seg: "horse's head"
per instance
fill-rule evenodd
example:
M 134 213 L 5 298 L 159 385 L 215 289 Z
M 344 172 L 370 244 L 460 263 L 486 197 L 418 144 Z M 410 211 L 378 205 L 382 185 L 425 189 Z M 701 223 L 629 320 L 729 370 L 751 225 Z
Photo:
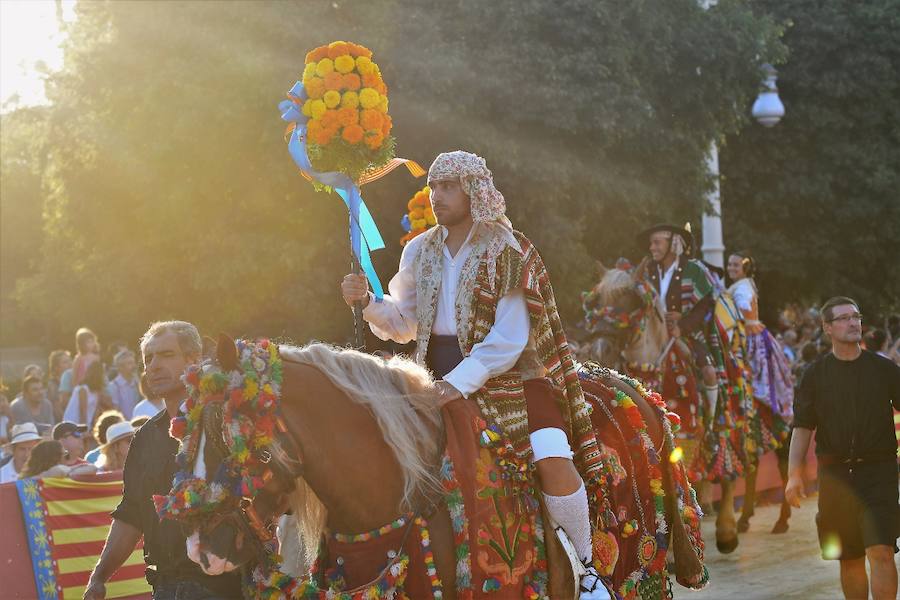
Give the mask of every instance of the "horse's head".
M 300 464 L 291 454 L 297 452 L 275 411 L 278 379 L 269 379 L 274 364 L 265 358 L 277 356 L 277 350 L 246 346 L 242 356 L 234 341 L 224 335 L 219 338 L 215 361 L 208 361 L 196 372 L 188 371 L 188 381 L 204 401 L 189 406 L 186 427 L 190 427 L 183 439 L 179 467 L 172 493 L 165 499 L 170 509 L 165 516 L 179 520 L 185 528 L 188 557 L 211 576 L 234 570 L 263 556 L 274 537 L 275 521 L 288 510 L 288 494 L 295 488 L 295 478 L 300 474 Z M 269 426 L 269 435 L 260 438 L 257 425 L 262 428 Z M 194 505 L 180 505 L 180 498 L 194 498 Z
M 633 339 L 652 304 L 641 290 L 639 283 L 627 264 L 620 259 L 616 267 L 610 269 L 600 268 L 601 280 L 591 291 L 584 296 L 585 328 L 591 333 L 590 350 L 591 358 L 605 365 L 616 365 L 620 360 L 621 353 Z

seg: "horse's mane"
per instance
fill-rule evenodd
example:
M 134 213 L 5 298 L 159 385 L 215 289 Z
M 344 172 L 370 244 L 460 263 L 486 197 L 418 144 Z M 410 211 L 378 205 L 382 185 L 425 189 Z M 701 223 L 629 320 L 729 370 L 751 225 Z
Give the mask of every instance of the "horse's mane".
M 440 424 L 440 413 L 430 389 L 435 382 L 429 372 L 409 359 L 397 356 L 387 360 L 350 349 L 338 348 L 328 344 L 314 342 L 302 347 L 280 346 L 281 354 L 285 359 L 314 367 L 327 377 L 334 385 L 354 402 L 368 408 L 376 419 L 385 441 L 393 451 L 404 475 L 404 491 L 400 507 L 407 511 L 416 495 L 441 486 L 432 469 L 439 452 L 439 436 L 422 434 L 436 429 Z M 298 479 L 298 487 L 292 502 L 307 552 L 315 552 L 327 515 L 323 505 L 305 483 Z
M 596 286 L 595 289 L 600 306 L 610 306 L 614 304 L 622 294 L 633 290 L 633 284 L 632 274 L 622 269 L 616 268 L 611 268 L 606 271 L 601 280 Z

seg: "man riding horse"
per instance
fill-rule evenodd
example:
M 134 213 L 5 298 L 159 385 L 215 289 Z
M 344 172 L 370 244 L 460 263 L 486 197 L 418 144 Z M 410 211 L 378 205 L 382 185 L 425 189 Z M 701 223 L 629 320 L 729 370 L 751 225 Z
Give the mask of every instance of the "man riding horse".
M 701 261 L 690 257 L 695 242 L 689 229 L 669 224 L 660 224 L 643 231 L 638 239 L 648 247 L 651 260 L 644 260 L 637 272 L 637 283 L 652 288 L 671 340 L 663 352 L 661 367 L 678 373 L 661 373 L 660 381 L 666 381 L 666 374 L 683 389 L 698 372 L 703 391 L 689 396 L 685 394 L 666 394 L 667 398 L 682 396 L 680 405 L 673 407 L 683 419 L 682 441 L 696 478 L 723 483 L 723 497 L 717 541 L 720 551 L 729 552 L 738 544 L 730 503 L 732 490 L 730 482 L 742 469 L 741 463 L 743 447 L 739 421 L 747 411 L 744 404 L 752 400 L 748 396 L 745 368 L 739 357 L 732 356 L 727 345 L 727 337 L 715 315 L 719 285 L 710 271 Z
M 582 478 L 597 447 L 584 397 L 577 379 L 574 360 L 569 353 L 547 273 L 534 246 L 525 236 L 514 230 L 505 213 L 505 198 L 495 187 L 484 159 L 468 152 L 458 151 L 438 155 L 428 172 L 432 205 L 439 225 L 410 241 L 404 248 L 398 273 L 393 277 L 383 302 L 372 302 L 363 275 L 346 275 L 341 287 L 346 303 L 364 302 L 363 315 L 378 338 L 404 343 L 416 340 L 415 361 L 430 368 L 437 379 L 442 403 L 465 397 L 477 401 L 483 413 L 492 416 L 510 438 L 522 461 L 534 461 L 550 517 L 564 529 L 588 572 L 581 580 L 581 598 L 609 598 L 593 565 L 588 496 Z

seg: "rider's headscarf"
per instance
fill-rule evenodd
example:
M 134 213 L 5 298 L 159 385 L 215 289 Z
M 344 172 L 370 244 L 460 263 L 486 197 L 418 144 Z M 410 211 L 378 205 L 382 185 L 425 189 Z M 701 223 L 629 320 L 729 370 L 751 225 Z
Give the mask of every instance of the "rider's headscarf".
M 509 245 L 521 253 L 522 249 L 513 234 L 512 224 L 506 215 L 506 203 L 504 197 L 495 187 L 491 171 L 487 168 L 485 159 L 472 153 L 458 150 L 437 155 L 428 172 L 428 182 L 459 178 L 462 189 L 470 200 L 470 209 L 474 222 L 490 233 L 490 238 L 486 245 L 489 276 L 492 282 L 494 277 L 494 266 L 497 258 L 505 246 Z

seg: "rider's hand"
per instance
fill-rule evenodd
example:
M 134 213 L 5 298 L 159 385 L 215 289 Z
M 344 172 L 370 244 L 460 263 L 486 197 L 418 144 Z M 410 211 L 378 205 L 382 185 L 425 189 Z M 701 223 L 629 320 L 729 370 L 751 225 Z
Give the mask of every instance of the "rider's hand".
M 446 381 L 440 380 L 435 383 L 435 388 L 438 395 L 438 407 L 442 406 L 447 403 L 462 398 L 462 394 L 453 385 Z
M 104 583 L 97 581 L 90 581 L 83 595 L 83 600 L 105 600 L 106 596 L 106 589 Z
M 796 508 L 800 508 L 800 500 L 806 498 L 802 476 L 796 475 L 790 477 L 785 488 L 785 498 L 790 505 Z
M 341 288 L 343 299 L 348 305 L 352 306 L 355 301 L 361 301 L 364 308 L 369 304 L 368 285 L 365 275 L 359 274 L 348 274 L 342 279 Z

